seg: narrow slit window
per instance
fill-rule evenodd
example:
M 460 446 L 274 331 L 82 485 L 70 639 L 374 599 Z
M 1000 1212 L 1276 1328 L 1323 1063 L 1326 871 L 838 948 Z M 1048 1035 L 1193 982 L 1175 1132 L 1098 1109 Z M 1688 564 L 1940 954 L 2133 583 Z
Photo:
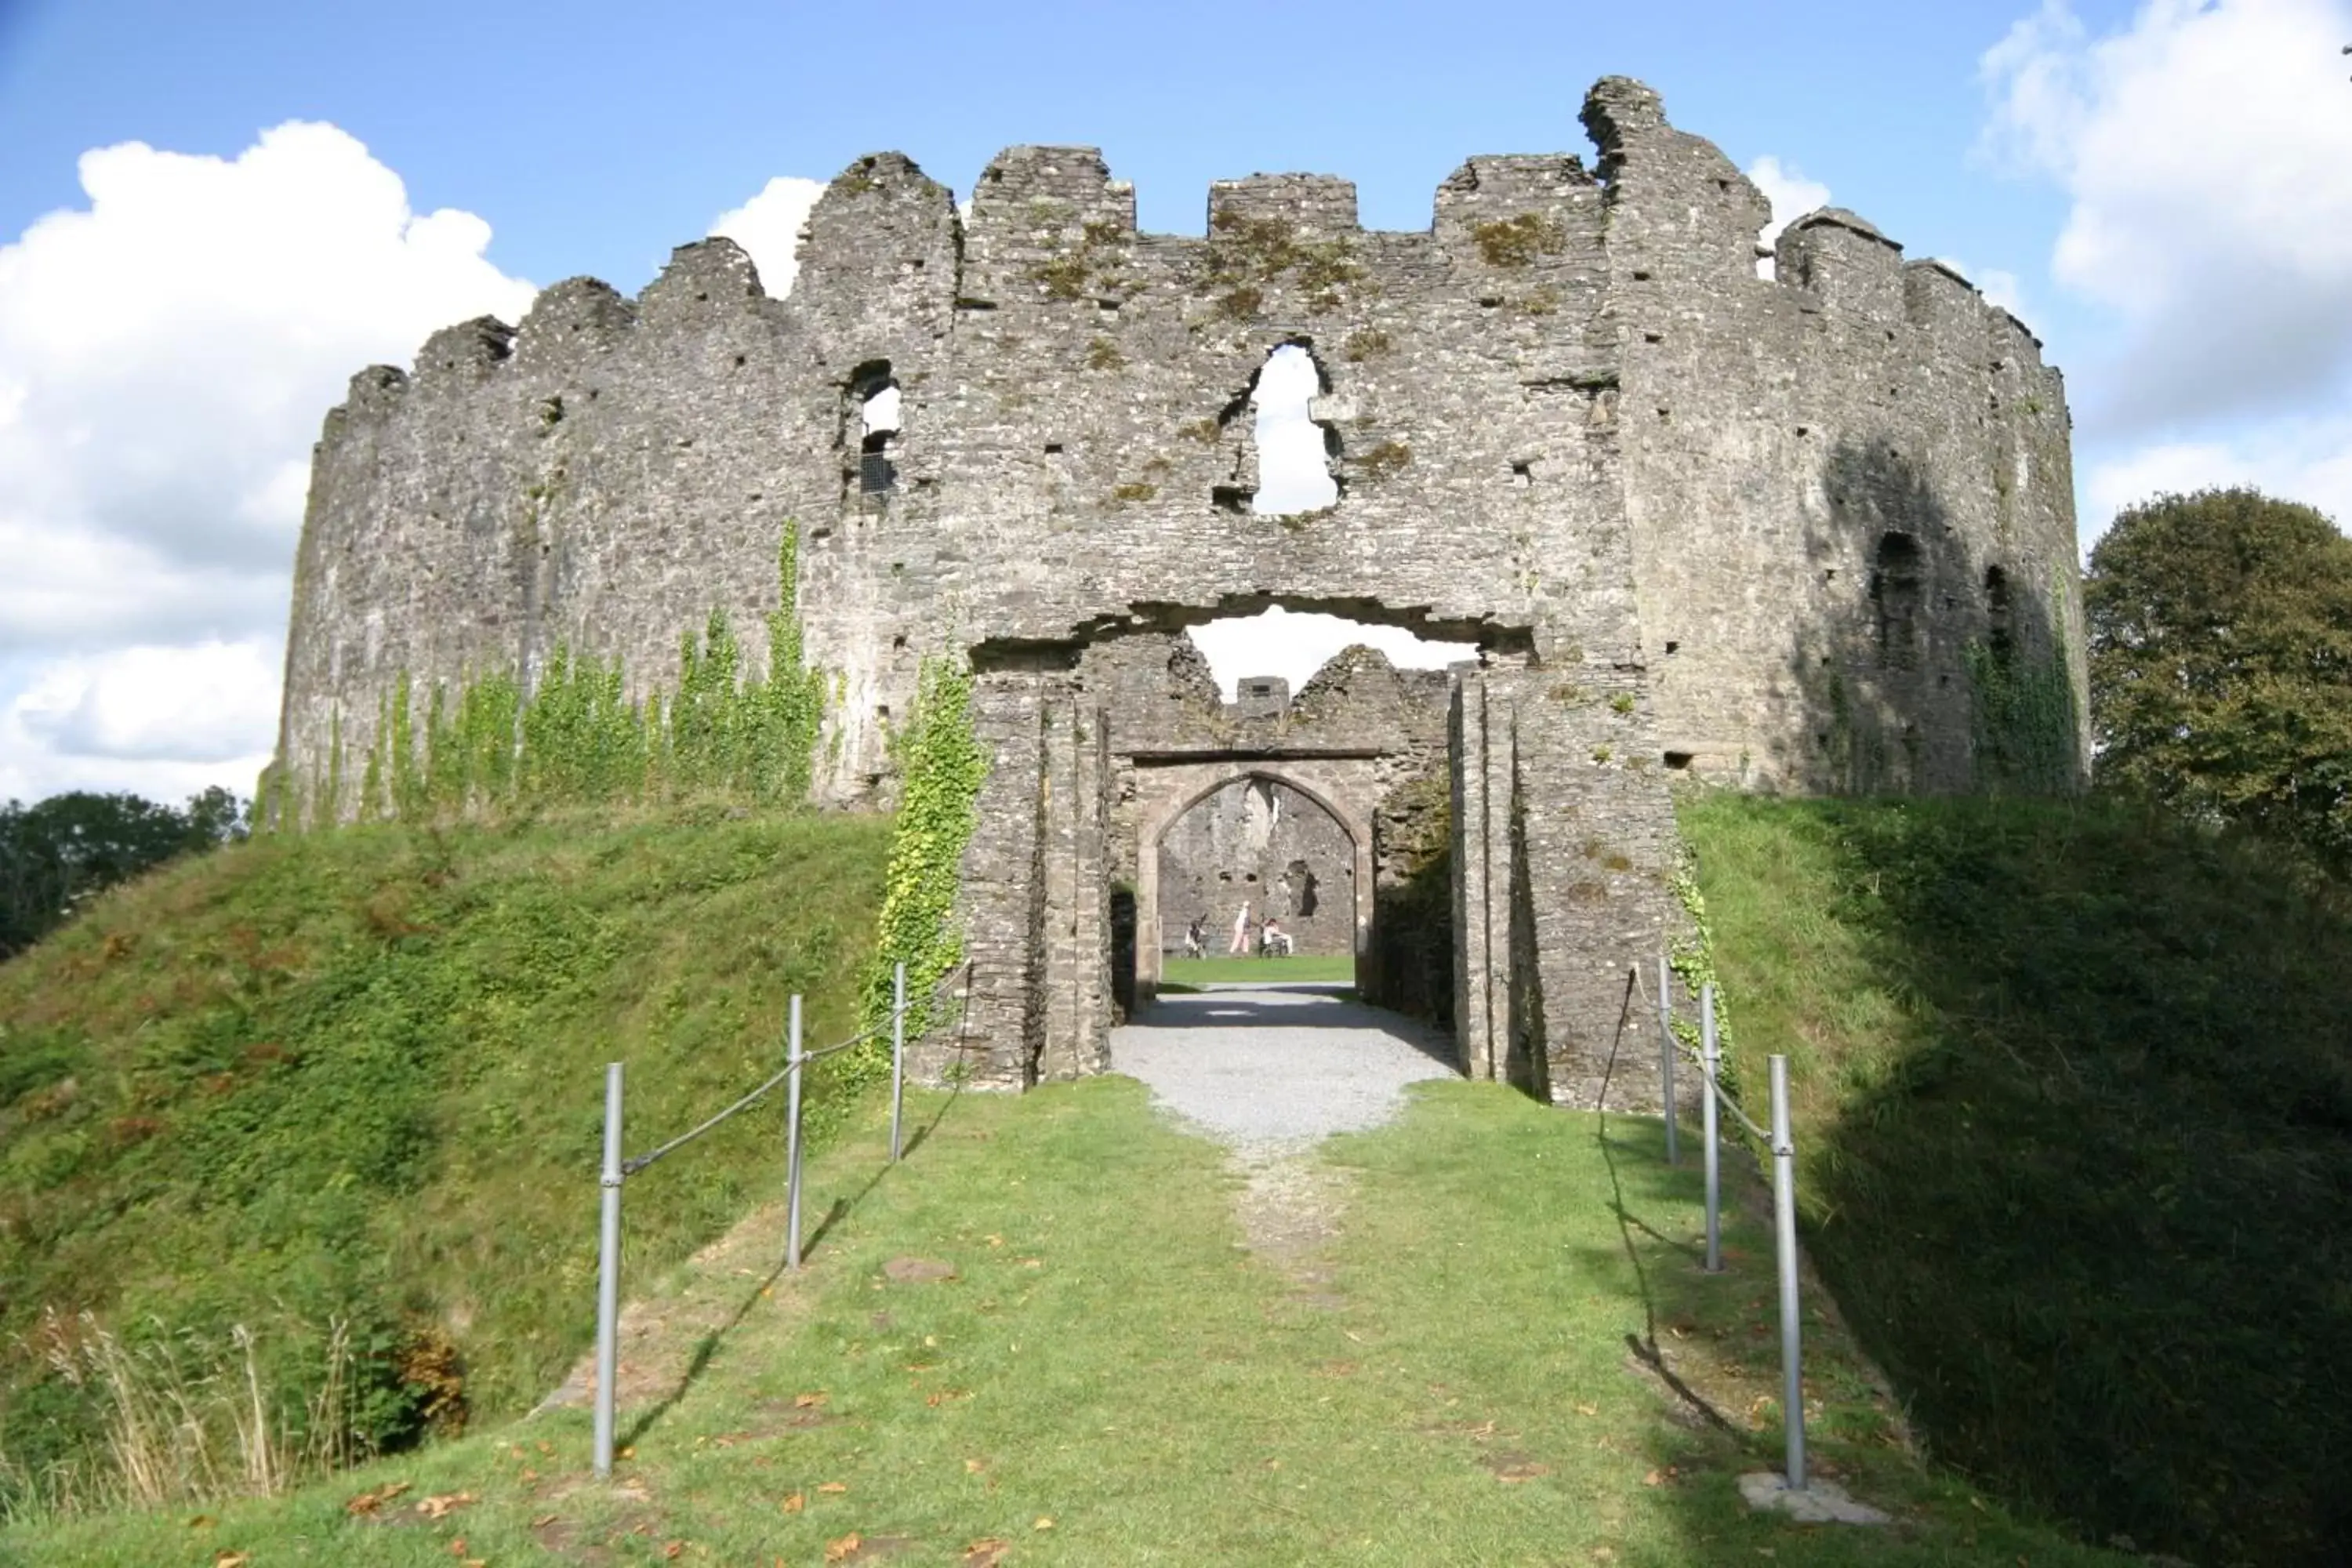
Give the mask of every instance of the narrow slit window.
M 860 404 L 860 490 L 868 495 L 887 494 L 895 488 L 897 474 L 893 453 L 900 427 L 900 391 L 895 381 L 885 379 L 867 387 Z

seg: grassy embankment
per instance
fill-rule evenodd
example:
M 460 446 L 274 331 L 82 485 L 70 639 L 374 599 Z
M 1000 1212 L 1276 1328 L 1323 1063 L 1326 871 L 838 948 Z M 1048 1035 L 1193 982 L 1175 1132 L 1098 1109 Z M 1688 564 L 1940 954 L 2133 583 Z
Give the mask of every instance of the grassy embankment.
M 2013 1501 L 2074 1521 L 2084 1531 L 2211 1563 L 2336 1563 L 2352 1554 L 2352 914 L 2342 891 L 2314 890 L 2255 847 L 2102 805 L 2015 802 L 1784 803 L 1718 796 L 1685 807 L 1748 1099 L 1761 1104 L 1766 1051 L 1791 1055 L 1809 1244 L 1859 1333 L 1889 1373 L 1929 1447 Z
M 180 1494 L 334 1449 L 339 1427 L 389 1447 L 436 1428 L 516 1415 L 558 1382 L 592 1327 L 595 1191 L 604 1061 L 627 1063 L 630 1148 L 681 1129 L 775 1067 L 787 994 L 806 992 L 812 1043 L 850 1033 L 881 885 L 887 823 L 838 817 L 727 818 L 715 809 L 633 819 L 556 817 L 506 827 L 371 828 L 264 839 L 184 863 L 106 897 L 63 931 L 0 970 L 0 1500 L 17 1510 Z M 631 1185 L 627 1238 L 633 1268 L 672 1264 L 737 1219 L 774 1163 L 780 1112 L 763 1107 Z M 236 1433 L 250 1360 L 273 1443 Z M 128 1440 L 150 1476 L 95 1457 Z M 183 1430 L 182 1397 L 207 1429 L 201 1444 Z M 341 1321 L 346 1354 L 330 1354 L 330 1327 Z
M 672 1350 L 684 1379 L 624 1408 L 622 1462 L 610 1487 L 588 1480 L 585 1414 L 565 1410 L 379 1465 L 289 1497 L 0 1532 L 0 1558 L 121 1565 L 232 1559 L 267 1565 L 561 1562 L 1015 1564 L 1569 1563 L 1671 1568 L 1695 1563 L 2119 1565 L 2126 1560 L 2067 1543 L 1923 1468 L 1896 1441 L 1897 1422 L 1818 1299 L 1812 1322 L 1818 1467 L 1900 1516 L 1888 1530 L 1827 1533 L 1744 1509 L 1735 1478 L 1778 1457 L 1769 1243 L 1756 1202 L 1729 1226 L 1731 1271 L 1711 1279 L 1696 1268 L 1697 1173 L 1664 1168 L 1656 1123 L 1554 1113 L 1495 1085 L 1425 1085 L 1398 1125 L 1329 1146 L 1354 1189 L 1323 1272 L 1304 1279 L 1237 1246 L 1236 1181 L 1215 1147 L 1171 1130 L 1131 1080 L 1103 1079 L 1015 1097 L 918 1098 L 909 1160 L 884 1175 L 875 1114 L 811 1170 L 813 1211 L 837 1212 L 799 1279 L 775 1274 L 773 1209 L 751 1216 L 735 1251 L 704 1256 L 662 1292 L 720 1331 Z M 1716 1417 L 1670 1393 L 1628 1344 L 1654 1342 Z M 947 1281 L 900 1279 L 918 1259 L 953 1267 Z

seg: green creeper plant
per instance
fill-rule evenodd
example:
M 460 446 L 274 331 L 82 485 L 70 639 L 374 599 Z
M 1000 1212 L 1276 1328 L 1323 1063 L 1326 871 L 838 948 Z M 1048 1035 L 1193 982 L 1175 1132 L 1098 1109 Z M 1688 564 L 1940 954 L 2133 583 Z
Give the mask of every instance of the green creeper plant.
M 909 1007 L 908 1035 L 918 1036 L 932 1023 L 935 989 L 963 960 L 962 933 L 952 920 L 964 851 L 978 823 L 977 801 L 987 773 L 986 758 L 975 736 L 971 710 L 972 675 L 959 661 L 940 657 L 924 660 L 913 717 L 897 742 L 902 768 L 902 790 L 887 868 L 874 963 L 867 977 L 863 1018 L 868 1027 L 887 1026 L 891 1005 L 893 966 L 905 961 Z

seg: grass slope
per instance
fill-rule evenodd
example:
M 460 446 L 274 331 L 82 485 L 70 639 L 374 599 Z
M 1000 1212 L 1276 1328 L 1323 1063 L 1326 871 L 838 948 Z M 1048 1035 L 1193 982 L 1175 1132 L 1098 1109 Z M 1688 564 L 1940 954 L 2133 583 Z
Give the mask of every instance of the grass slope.
M 1813 1254 L 1935 1451 L 2015 1500 L 2074 1520 L 2085 1531 L 2214 1563 L 2332 1563 L 2352 1560 L 2352 917 L 2250 847 L 2101 805 L 2011 802 L 1793 803 L 1712 796 L 1685 809 L 1745 1079 L 1760 1100 L 1766 1051 L 1790 1054 L 1803 1168 L 1801 1186 Z
M 82 1310 L 199 1384 L 217 1373 L 231 1324 L 256 1331 L 264 1382 L 295 1425 L 320 1376 L 328 1322 L 348 1321 L 358 1363 L 351 1416 L 365 1436 L 394 1445 L 468 1406 L 476 1419 L 516 1413 L 553 1385 L 590 1331 L 603 1063 L 629 1065 L 628 1144 L 635 1151 L 689 1124 L 779 1062 L 786 994 L 806 992 L 813 1042 L 849 1033 L 880 887 L 887 825 L 843 817 L 724 818 L 715 812 L 653 820 L 554 819 L 498 828 L 372 828 L 268 838 L 184 863 L 102 900 L 65 931 L 0 969 L 0 1493 L 53 1490 L 99 1436 L 98 1400 L 44 1363 L 45 1352 L 89 1345 Z M 628 1244 L 640 1265 L 674 1261 L 740 1215 L 750 1173 L 771 1164 L 779 1113 L 739 1118 L 633 1197 Z
M 683 1272 L 676 1293 L 712 1298 L 723 1329 L 699 1342 L 684 1385 L 623 1413 L 624 1458 L 610 1487 L 586 1479 L 586 1417 L 566 1411 L 435 1448 L 289 1498 L 0 1532 L 0 1556 L 91 1565 L 187 1563 L 445 1564 L 453 1562 L 1054 1563 L 1605 1563 L 1659 1568 L 1698 1563 L 2108 1564 L 2123 1559 L 2069 1544 L 1927 1473 L 1900 1447 L 1889 1413 L 1817 1297 L 1812 1323 L 1820 1465 L 1900 1517 L 1885 1531 L 1826 1532 L 1745 1510 L 1735 1478 L 1776 1458 L 1769 1243 L 1751 1208 L 1729 1226 L 1730 1271 L 1710 1279 L 1696 1268 L 1697 1172 L 1664 1168 L 1656 1123 L 1549 1112 L 1496 1086 L 1424 1085 L 1398 1125 L 1332 1146 L 1356 1189 L 1326 1279 L 1305 1287 L 1237 1245 L 1235 1181 L 1213 1146 L 1172 1131 L 1133 1081 L 1109 1077 L 1014 1097 L 919 1098 L 909 1161 L 883 1174 L 877 1118 L 811 1167 L 814 1212 L 844 1205 L 798 1279 L 772 1273 L 776 1215 L 754 1215 L 768 1268 L 720 1253 Z M 1651 1338 L 1723 1415 L 1720 1427 L 1672 1394 L 1628 1348 Z M 949 1282 L 897 1283 L 887 1266 L 903 1258 L 951 1264 Z M 403 1483 L 409 1489 L 356 1517 L 351 1500 Z

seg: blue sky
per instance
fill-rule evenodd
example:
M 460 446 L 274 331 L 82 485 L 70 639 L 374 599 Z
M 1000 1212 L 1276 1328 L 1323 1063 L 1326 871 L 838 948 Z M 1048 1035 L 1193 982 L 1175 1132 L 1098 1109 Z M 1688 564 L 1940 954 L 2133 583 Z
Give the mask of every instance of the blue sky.
M 2352 0 L 2037 0 L 1958 5 L 745 5 L 182 4 L 0 1 L 0 798 L 79 785 L 175 795 L 214 779 L 245 790 L 268 745 L 304 454 L 347 374 L 370 359 L 404 360 L 439 321 L 526 304 L 530 287 L 587 272 L 628 289 L 781 176 L 825 179 L 860 153 L 895 147 L 961 192 L 998 148 L 1028 141 L 1095 143 L 1135 186 L 1147 228 L 1199 233 L 1209 182 L 1264 169 L 1330 171 L 1356 180 L 1368 226 L 1425 227 L 1434 185 L 1468 153 L 1587 148 L 1575 112 L 1594 77 L 1632 73 L 1661 89 L 1674 121 L 1720 144 L 1790 216 L 1824 198 L 1858 210 L 1915 254 L 1948 258 L 2027 319 L 2070 376 L 2086 541 L 2118 504 L 2158 489 L 2252 479 L 2346 516 L 2352 505 L 2352 88 L 2335 49 L 2352 38 Z M 788 222 L 772 223 L 762 271 L 788 271 Z
M 1741 163 L 1769 153 L 1827 182 L 1916 248 L 1986 250 L 2019 266 L 2031 260 L 2063 208 L 2053 195 L 1971 163 L 1983 114 L 1977 60 L 2021 14 L 2019 5 L 658 5 L 578 3 L 537 9 L 411 0 L 396 5 L 19 3 L 0 68 L 0 226 L 12 235 L 39 213 L 76 201 L 75 156 L 121 140 L 229 155 L 284 119 L 325 119 L 352 132 L 406 180 L 418 210 L 454 205 L 490 218 L 499 264 L 540 282 L 583 270 L 632 289 L 668 249 L 779 173 L 827 177 L 861 153 L 899 149 L 961 191 L 1003 145 L 1067 141 L 1103 146 L 1118 175 L 1135 182 L 1147 227 L 1197 231 L 1209 181 L 1261 169 L 1309 169 L 1351 175 L 1371 226 L 1423 227 L 1435 184 L 1468 153 L 1585 147 L 1575 113 L 1592 79 L 1623 72 L 1659 87 L 1678 122 L 1709 135 Z M 2123 14 L 2110 4 L 2080 11 L 2094 26 Z

